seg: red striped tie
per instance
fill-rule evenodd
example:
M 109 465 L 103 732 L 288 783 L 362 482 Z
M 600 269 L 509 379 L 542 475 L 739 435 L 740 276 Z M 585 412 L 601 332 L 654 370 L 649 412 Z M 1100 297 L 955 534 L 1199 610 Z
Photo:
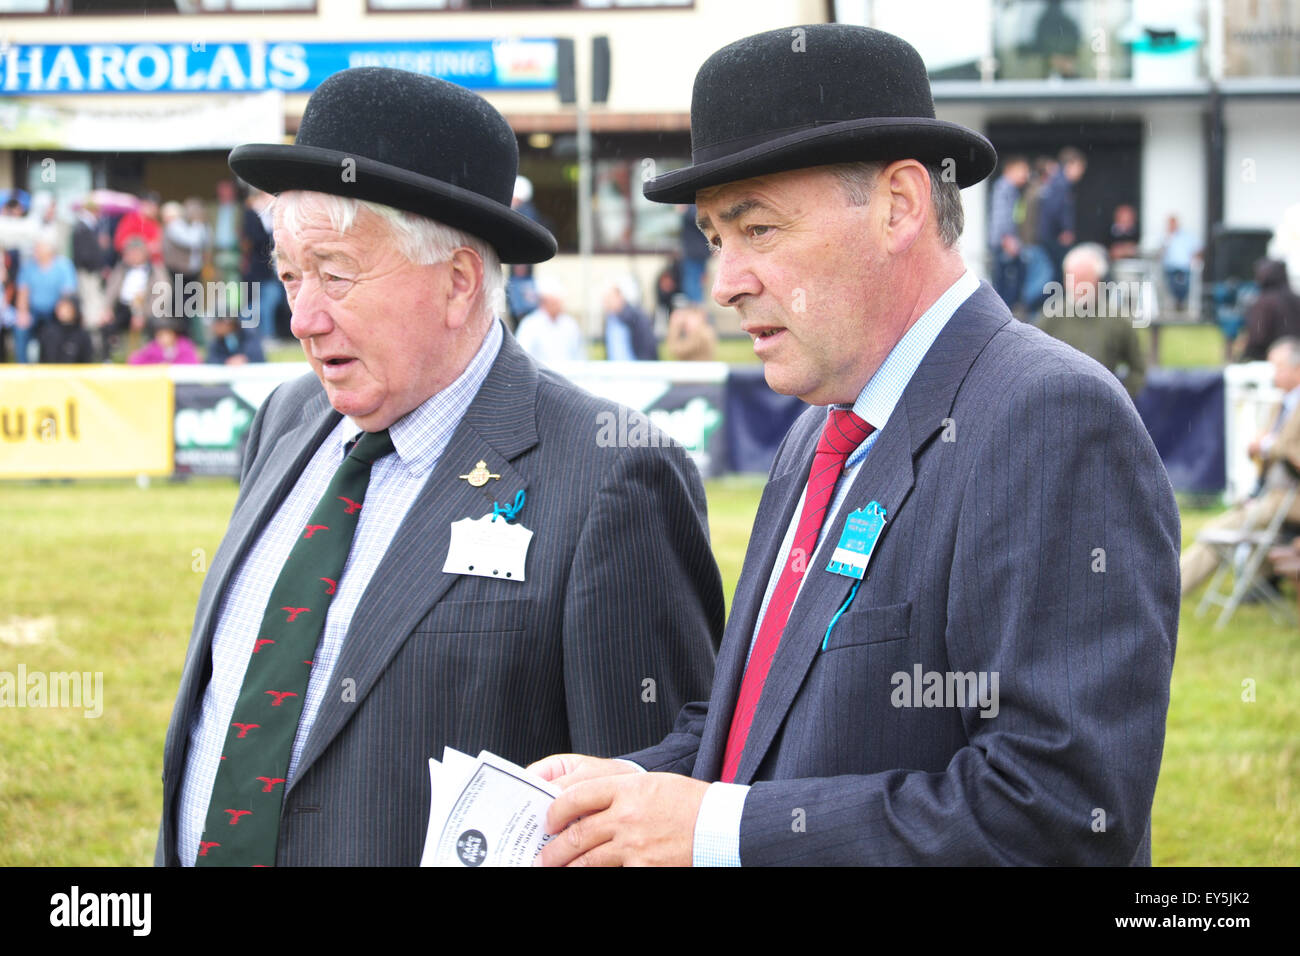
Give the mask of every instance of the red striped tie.
M 849 410 L 832 408 L 813 459 L 803 508 L 786 563 L 770 599 L 751 654 L 738 697 L 727 741 L 721 779 L 725 783 L 734 781 L 744 747 L 770 666 L 778 647 L 805 570 L 811 561 L 834 489 L 847 458 L 874 430 L 870 424 Z

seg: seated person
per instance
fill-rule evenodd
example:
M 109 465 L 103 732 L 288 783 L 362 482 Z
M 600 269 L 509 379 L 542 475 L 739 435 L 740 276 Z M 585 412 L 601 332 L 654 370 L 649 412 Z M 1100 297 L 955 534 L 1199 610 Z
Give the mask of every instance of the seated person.
M 192 342 L 184 334 L 184 321 L 167 318 L 153 322 L 154 336 L 150 342 L 132 354 L 129 359 L 129 364 L 135 365 L 150 364 L 199 364 L 199 358 Z
M 209 364 L 240 365 L 252 362 L 265 362 L 265 357 L 259 336 L 248 334 L 237 316 L 219 316 L 211 320 L 209 343 L 206 362 Z
M 1255 439 L 1249 447 L 1250 454 L 1260 462 L 1261 482 L 1251 497 L 1207 523 L 1206 530 L 1237 530 L 1266 527 L 1300 472 L 1300 414 L 1295 414 L 1300 401 L 1300 338 L 1285 337 L 1276 341 L 1267 356 L 1274 367 L 1274 385 L 1283 392 L 1283 400 L 1270 429 Z M 1218 566 L 1218 555 L 1209 545 L 1198 542 L 1188 547 L 1180 558 L 1181 592 L 1185 596 L 1209 578 Z M 1286 517 L 1286 523 L 1300 525 L 1300 495 Z
M 44 323 L 39 331 L 39 361 L 44 364 L 85 364 L 94 362 L 94 347 L 90 336 L 83 326 L 83 318 L 78 297 L 64 294 L 56 303 L 54 311 L 54 321 Z

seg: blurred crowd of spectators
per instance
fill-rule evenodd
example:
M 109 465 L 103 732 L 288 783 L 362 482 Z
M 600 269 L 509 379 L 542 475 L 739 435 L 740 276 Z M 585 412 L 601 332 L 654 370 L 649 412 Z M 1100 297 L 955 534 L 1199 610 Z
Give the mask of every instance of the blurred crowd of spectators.
M 163 202 L 153 193 L 140 196 L 98 189 L 69 205 L 64 215 L 50 194 L 11 191 L 0 208 L 0 277 L 4 287 L 0 308 L 0 362 L 78 363 L 126 361 L 132 364 L 209 362 L 231 364 L 261 361 L 283 327 L 284 290 L 270 268 L 269 196 L 254 190 L 242 196 L 233 181 L 222 180 L 210 199 L 191 197 L 182 202 Z

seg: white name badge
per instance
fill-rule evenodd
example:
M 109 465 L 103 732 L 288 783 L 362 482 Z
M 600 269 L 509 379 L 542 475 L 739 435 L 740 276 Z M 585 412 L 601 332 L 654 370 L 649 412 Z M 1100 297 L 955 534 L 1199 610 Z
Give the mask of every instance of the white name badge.
M 449 552 L 443 569 L 443 573 L 466 574 L 519 581 L 525 581 L 525 567 L 527 551 L 534 533 L 517 523 L 510 523 L 502 517 L 489 514 L 477 519 L 466 518 L 452 523 Z

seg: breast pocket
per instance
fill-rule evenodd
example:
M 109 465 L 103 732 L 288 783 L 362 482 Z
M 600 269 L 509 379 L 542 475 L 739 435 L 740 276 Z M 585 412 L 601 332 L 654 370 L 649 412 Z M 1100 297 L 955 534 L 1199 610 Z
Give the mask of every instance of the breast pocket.
M 906 602 L 899 604 L 859 608 L 852 606 L 834 623 L 826 647 L 826 652 L 847 647 L 904 640 L 910 636 L 911 603 Z

